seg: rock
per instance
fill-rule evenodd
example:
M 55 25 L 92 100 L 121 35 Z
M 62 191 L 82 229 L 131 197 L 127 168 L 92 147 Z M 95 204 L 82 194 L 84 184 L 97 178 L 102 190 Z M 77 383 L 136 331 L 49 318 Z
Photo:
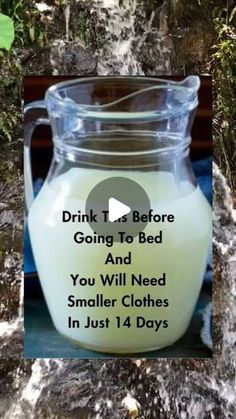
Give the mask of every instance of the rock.
M 96 58 L 92 54 L 89 49 L 81 45 L 77 42 L 68 42 L 61 40 L 57 40 L 52 44 L 51 50 L 50 61 L 53 68 L 53 75 L 92 75 L 96 74 L 97 62 Z
M 0 335 L 1 358 L 9 359 L 18 359 L 23 351 L 23 321 L 18 319 L 16 319 L 9 323 L 8 329 L 7 333 L 2 336 Z M 0 323 L 0 332 L 1 330 L 1 321 Z M 1 413 L 0 416 L 1 418 Z
M 154 31 L 147 35 L 146 39 L 141 46 L 138 52 L 138 57 L 141 63 L 142 69 L 146 76 L 147 75 L 155 76 L 159 74 L 171 74 L 171 55 L 173 48 L 172 40 L 170 36 L 162 32 Z
M 122 406 L 121 401 L 125 395 L 125 384 L 121 382 L 112 365 L 113 361 L 106 361 L 70 360 L 68 361 L 60 361 L 59 367 L 55 372 L 54 376 L 50 384 L 44 387 L 42 394 L 35 407 L 36 418 L 47 417 L 90 419 L 100 417 L 104 419 L 118 419 L 125 418 L 126 408 Z
M 233 207 L 233 202 L 231 192 L 229 187 L 225 178 L 219 169 L 217 165 L 214 165 L 214 171 L 215 175 L 214 179 L 214 238 L 215 242 L 221 246 L 221 253 L 225 253 L 229 251 L 229 249 L 232 254 L 236 249 L 236 239 L 231 232 L 235 230 L 236 222 L 236 211 Z M 226 247 L 225 252 L 223 248 L 224 244 Z

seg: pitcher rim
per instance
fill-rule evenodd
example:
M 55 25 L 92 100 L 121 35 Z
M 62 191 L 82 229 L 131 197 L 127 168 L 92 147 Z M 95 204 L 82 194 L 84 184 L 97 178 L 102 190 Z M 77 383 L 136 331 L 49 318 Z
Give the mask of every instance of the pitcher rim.
M 46 105 L 52 99 L 63 108 L 63 111 L 74 112 L 83 119 L 92 120 L 127 121 L 132 121 L 136 120 L 143 121 L 148 121 L 167 118 L 173 116 L 177 117 L 196 108 L 198 101 L 197 93 L 200 86 L 200 80 L 199 76 L 194 75 L 190 75 L 179 81 L 164 78 L 140 76 L 99 76 L 75 78 L 59 82 L 49 87 L 45 94 Z M 67 88 L 74 85 L 81 85 L 84 83 L 99 81 L 112 82 L 127 80 L 142 82 L 145 87 L 145 82 L 149 83 L 153 85 L 124 96 L 113 102 L 97 106 L 96 104 L 89 105 L 66 100 L 60 96 L 59 91 L 62 88 Z M 155 109 L 151 111 L 141 111 L 137 112 L 125 111 L 116 112 L 112 111 L 104 111 L 105 109 L 114 105 L 120 101 L 124 100 L 130 97 L 155 88 L 158 89 L 170 89 L 184 92 L 185 96 L 178 106 L 174 106 L 173 109 Z

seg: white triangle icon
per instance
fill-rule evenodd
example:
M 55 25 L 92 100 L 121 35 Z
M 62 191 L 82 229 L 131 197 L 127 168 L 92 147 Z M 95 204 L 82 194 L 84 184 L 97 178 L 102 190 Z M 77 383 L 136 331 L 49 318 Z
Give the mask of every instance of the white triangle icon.
M 124 204 L 120 201 L 114 198 L 110 198 L 109 201 L 109 221 L 112 222 L 113 222 L 127 214 L 130 213 L 131 209 L 130 207 Z

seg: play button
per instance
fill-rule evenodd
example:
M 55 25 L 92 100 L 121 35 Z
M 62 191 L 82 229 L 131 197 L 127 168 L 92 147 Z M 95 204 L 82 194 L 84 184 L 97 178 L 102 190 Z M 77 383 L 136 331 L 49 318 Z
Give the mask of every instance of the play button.
M 147 222 L 134 221 L 134 212 L 139 215 L 148 214 L 150 207 L 150 201 L 148 196 L 144 189 L 136 182 L 128 178 L 122 177 L 110 177 L 98 183 L 89 193 L 86 203 L 86 214 L 96 214 L 96 219 L 92 219 L 89 224 L 92 229 L 96 234 L 105 236 L 112 235 L 114 241 L 119 242 L 120 240 L 120 232 L 135 237 L 142 231 L 145 229 Z
M 113 222 L 126 215 L 131 212 L 131 208 L 120 201 L 114 198 L 110 198 L 109 201 L 109 218 L 108 218 L 110 222 Z

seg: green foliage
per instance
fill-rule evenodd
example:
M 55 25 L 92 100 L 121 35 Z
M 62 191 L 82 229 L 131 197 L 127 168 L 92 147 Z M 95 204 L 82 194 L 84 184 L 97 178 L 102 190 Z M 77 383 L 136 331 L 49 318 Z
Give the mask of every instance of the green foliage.
M 236 7 L 228 7 L 215 10 L 215 16 L 214 21 L 216 33 L 216 41 L 213 47 L 212 64 L 212 71 L 215 83 L 215 115 L 214 126 L 215 130 L 216 156 L 218 162 L 225 172 L 233 188 L 236 187 L 236 99 L 236 11 Z
M 12 44 L 14 39 L 14 27 L 12 19 L 8 16 L 4 15 L 5 14 L 0 13 L 0 48 L 3 49 L 10 50 Z
M 11 17 L 14 22 L 15 28 L 16 39 L 16 43 L 20 46 L 34 42 L 38 42 L 40 46 L 42 46 L 44 35 L 43 31 L 41 29 L 40 15 L 39 11 L 35 7 L 34 1 L 30 0 L 0 0 L 0 11 L 5 14 Z
M 19 116 L 19 112 L 17 108 L 13 105 L 10 105 L 7 110 L 2 110 L 0 113 L 0 141 L 7 142 L 12 141 L 10 140 L 15 139 L 16 129 L 17 124 L 21 123 Z

